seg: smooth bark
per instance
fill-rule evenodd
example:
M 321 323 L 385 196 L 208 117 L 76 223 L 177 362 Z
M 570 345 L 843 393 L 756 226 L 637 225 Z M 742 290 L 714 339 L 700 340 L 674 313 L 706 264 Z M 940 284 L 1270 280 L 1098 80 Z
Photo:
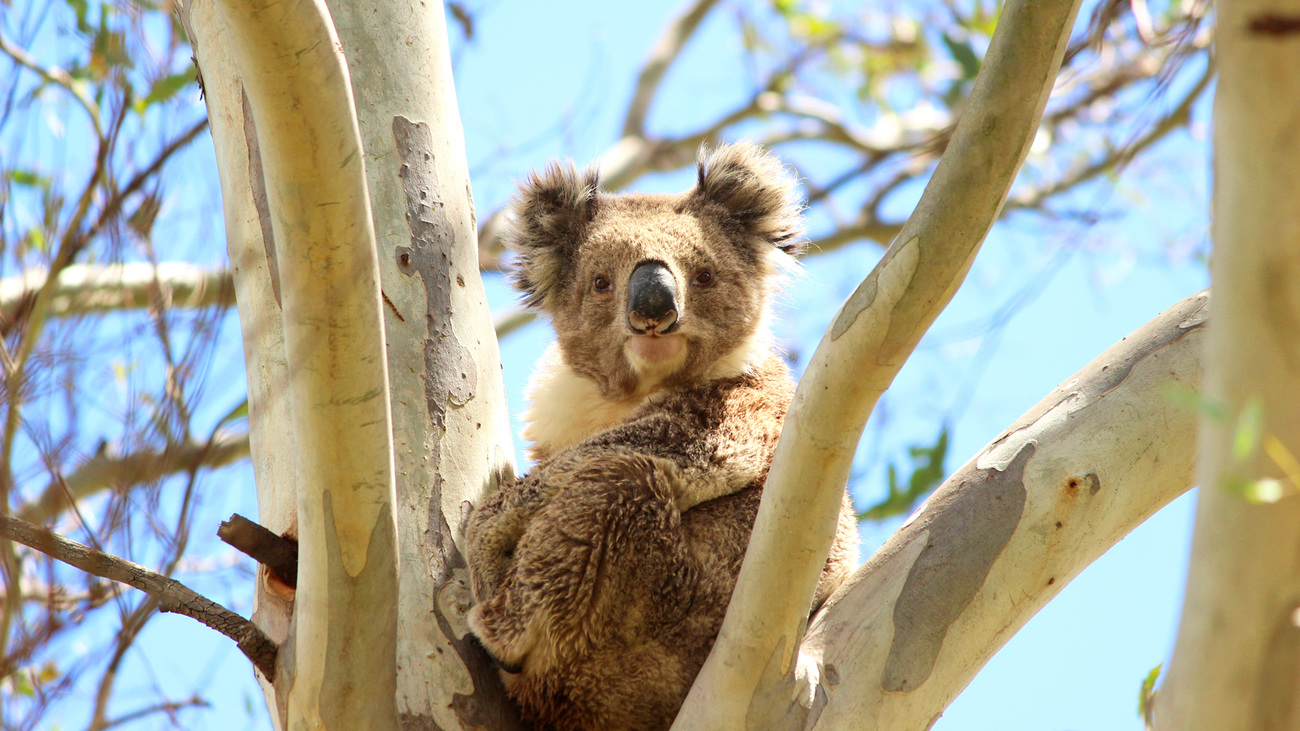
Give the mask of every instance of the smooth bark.
M 511 728 L 517 723 L 514 708 L 504 696 L 495 666 L 468 632 L 469 583 L 461 550 L 463 514 L 501 474 L 514 475 L 513 452 L 499 353 L 478 267 L 476 223 L 441 3 L 404 2 L 332 3 L 340 40 L 349 64 L 364 147 L 382 280 L 398 494 L 397 512 L 399 548 L 397 705 L 402 729 Z
M 1000 647 L 1079 572 L 1150 515 L 1192 486 L 1196 414 L 1170 397 L 1174 387 L 1188 392 L 1198 387 L 1209 295 L 1202 293 L 1183 300 L 1113 346 L 1057 388 L 945 482 L 892 538 L 834 595 L 812 621 L 800 657 L 796 702 L 815 715 L 806 727 L 822 729 L 907 729 L 928 727 Z
M 1214 172 L 1211 276 L 1216 295 L 1215 316 L 1206 342 L 1206 382 L 1198 469 L 1201 484 L 1183 613 L 1168 674 L 1153 703 L 1155 728 L 1182 731 L 1218 729 L 1300 729 L 1300 506 L 1300 266 L 1300 127 L 1300 26 L 1293 8 L 1285 15 L 1281 4 L 1259 0 L 1226 0 L 1217 6 L 1217 53 L 1220 72 L 1214 110 Z
M 203 81 L 221 188 L 227 244 L 239 312 L 248 386 L 249 443 L 257 495 L 259 523 L 275 532 L 298 536 L 297 487 L 301 483 L 296 456 L 296 427 L 287 395 L 290 379 L 285 342 L 279 268 L 256 128 L 240 70 L 228 50 L 230 40 L 224 17 L 211 0 L 181 0 L 176 10 L 191 42 Z M 255 587 L 252 620 L 277 643 L 285 644 L 289 638 L 293 596 L 272 589 L 261 569 Z M 275 689 L 264 676 L 259 676 L 275 727 L 285 729 L 283 696 L 277 699 Z
M 347 66 L 324 2 L 275 2 L 232 0 L 221 5 L 232 53 L 240 69 L 254 118 L 275 242 L 289 378 L 290 413 L 296 432 L 299 573 L 289 651 L 282 655 L 277 672 L 277 690 L 287 696 L 281 712 L 288 728 L 392 729 L 396 727 L 395 679 L 397 672 L 397 546 L 392 438 L 377 255 L 361 145 Z

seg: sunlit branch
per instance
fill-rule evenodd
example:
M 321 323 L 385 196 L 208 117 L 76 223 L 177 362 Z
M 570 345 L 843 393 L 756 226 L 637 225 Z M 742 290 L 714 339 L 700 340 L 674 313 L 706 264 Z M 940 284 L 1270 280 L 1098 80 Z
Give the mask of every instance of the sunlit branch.
M 210 269 L 177 262 L 160 264 L 140 263 L 109 265 L 72 265 L 61 271 L 49 301 L 47 316 L 56 318 L 96 312 L 151 308 L 199 308 L 234 305 L 234 293 L 231 273 L 227 270 Z M 0 280 L 0 323 L 9 327 L 16 321 L 19 312 L 46 283 L 47 271 L 31 270 L 24 274 Z
M 75 502 L 110 487 L 119 489 L 157 481 L 168 475 L 200 469 L 221 467 L 249 457 L 249 436 L 244 433 L 218 437 L 210 442 L 191 442 L 170 446 L 161 450 L 140 452 L 119 456 L 97 455 L 84 462 L 71 473 L 52 480 L 37 499 L 16 511 L 23 519 L 40 524 L 49 523 Z
M 966 106 L 946 150 L 916 208 L 882 260 L 843 305 L 810 360 L 784 424 L 740 574 L 718 637 L 674 725 L 679 729 L 703 729 L 779 722 L 801 727 L 805 718 L 786 715 L 796 656 L 814 591 L 833 537 L 844 486 L 863 427 L 877 401 L 935 318 L 955 293 L 998 214 L 1032 142 L 1065 52 L 1078 6 L 1077 0 L 1046 1 L 1007 2 Z M 929 719 L 940 708 L 924 709 Z

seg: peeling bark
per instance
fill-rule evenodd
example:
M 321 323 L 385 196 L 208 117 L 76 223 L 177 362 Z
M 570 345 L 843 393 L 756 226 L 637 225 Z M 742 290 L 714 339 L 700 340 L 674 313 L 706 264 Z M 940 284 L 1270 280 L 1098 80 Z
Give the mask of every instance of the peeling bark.
M 513 707 L 505 697 L 495 668 L 469 633 L 464 618 L 470 602 L 459 543 L 463 510 L 492 487 L 497 472 L 513 473 L 513 454 L 498 349 L 477 264 L 475 220 L 459 117 L 455 101 L 443 14 L 440 7 L 405 1 L 370 4 L 334 3 L 335 21 L 349 63 L 366 156 L 383 291 L 398 487 L 398 524 L 401 558 L 398 598 L 398 708 L 400 729 L 511 728 L 519 724 Z
M 937 717 L 999 647 L 1087 565 L 1154 512 L 1193 485 L 1191 465 L 1195 451 L 1195 415 L 1167 398 L 1171 383 L 1194 389 L 1200 382 L 1199 360 L 1208 309 L 1207 292 L 1183 300 L 1109 349 L 1050 394 L 963 467 L 954 473 L 900 530 L 833 595 L 812 621 L 794 673 L 802 689 L 793 706 L 815 705 L 814 691 L 830 696 L 824 710 L 805 729 L 924 728 Z

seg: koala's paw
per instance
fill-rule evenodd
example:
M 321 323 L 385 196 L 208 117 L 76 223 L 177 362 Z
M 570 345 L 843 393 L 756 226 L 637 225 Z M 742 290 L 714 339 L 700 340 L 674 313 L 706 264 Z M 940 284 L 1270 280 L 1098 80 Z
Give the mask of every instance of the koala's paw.
M 502 591 L 486 600 L 478 603 L 470 610 L 467 619 L 470 628 L 496 665 L 506 673 L 515 674 L 522 672 L 524 659 L 532 644 L 529 628 L 533 610 L 521 605 L 519 592 Z
M 497 594 L 508 573 L 514 550 L 527 525 L 527 517 L 504 494 L 508 487 L 491 495 L 470 513 L 465 529 L 466 549 L 466 559 L 470 573 L 472 591 L 475 599 L 480 604 Z

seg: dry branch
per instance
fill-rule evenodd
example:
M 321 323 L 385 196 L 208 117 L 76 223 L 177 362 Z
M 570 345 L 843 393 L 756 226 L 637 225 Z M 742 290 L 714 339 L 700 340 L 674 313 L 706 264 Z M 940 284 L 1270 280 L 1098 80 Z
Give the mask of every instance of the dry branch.
M 278 535 L 262 526 L 238 514 L 232 514 L 229 520 L 221 523 L 217 533 L 221 540 L 264 565 L 278 579 L 290 588 L 297 588 L 298 557 L 297 542 Z
M 146 593 L 158 600 L 160 610 L 190 617 L 236 641 L 240 649 L 257 668 L 270 679 L 274 678 L 277 647 L 254 624 L 220 605 L 198 594 L 180 582 L 132 562 L 98 551 L 15 517 L 0 514 L 0 535 L 30 547 L 42 553 L 93 575 L 127 584 Z

